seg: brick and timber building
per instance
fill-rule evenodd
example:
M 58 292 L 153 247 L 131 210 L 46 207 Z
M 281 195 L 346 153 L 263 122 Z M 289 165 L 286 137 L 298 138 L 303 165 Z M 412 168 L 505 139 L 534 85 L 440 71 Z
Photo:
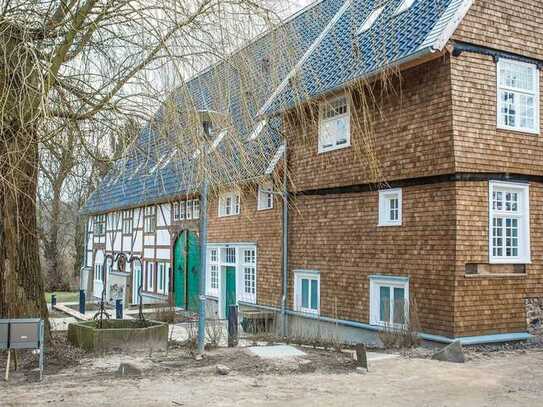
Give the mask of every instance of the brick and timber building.
M 225 305 L 232 303 L 264 309 L 285 310 L 289 316 L 376 332 L 387 327 L 415 326 L 424 338 L 444 342 L 460 338 L 465 344 L 526 339 L 531 326 L 540 325 L 543 314 L 543 144 L 541 136 L 541 69 L 543 65 L 543 2 L 437 0 L 343 1 L 324 0 L 316 3 L 284 23 L 294 51 L 287 57 L 265 59 L 266 65 L 281 64 L 283 76 L 266 82 L 253 77 L 247 86 L 259 87 L 257 109 L 250 110 L 253 125 L 232 135 L 267 146 L 254 175 L 217 187 L 208 207 L 207 295 L 219 304 L 214 311 L 224 318 Z M 126 197 L 111 196 L 107 178 L 86 207 L 90 217 L 86 265 L 96 297 L 104 282 L 103 255 L 137 257 L 142 265 L 120 273 L 112 260 L 110 273 L 142 278 L 147 301 L 173 299 L 178 306 L 190 308 L 199 265 L 190 254 L 198 233 L 199 202 L 196 185 L 187 185 L 184 166 L 180 186 L 171 181 L 155 192 L 148 190 Z M 107 220 L 128 210 L 132 212 L 133 235 L 115 247 Z M 267 34 L 240 52 L 262 72 L 261 60 L 255 50 L 267 46 Z M 142 177 L 151 177 L 155 162 L 141 168 Z M 219 94 L 212 110 L 224 105 Z M 283 196 L 287 194 L 289 205 L 284 212 Z M 283 253 L 287 252 L 287 269 L 283 267 Z M 149 143 L 147 132 L 138 142 Z M 169 162 L 158 168 L 167 172 Z

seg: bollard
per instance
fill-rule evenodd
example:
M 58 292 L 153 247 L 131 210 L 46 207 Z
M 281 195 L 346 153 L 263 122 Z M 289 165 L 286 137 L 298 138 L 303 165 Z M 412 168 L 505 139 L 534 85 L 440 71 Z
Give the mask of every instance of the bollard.
M 118 299 L 115 301 L 116 315 L 116 319 L 123 319 L 123 308 L 122 299 Z
M 86 303 L 85 294 L 85 290 L 81 289 L 80 288 L 79 295 L 79 311 L 81 314 L 85 314 L 85 301 Z
M 51 297 L 51 305 L 52 307 L 56 305 L 57 301 L 56 300 L 56 294 L 52 294 Z
M 228 308 L 228 347 L 232 347 L 237 346 L 238 342 L 238 307 L 235 305 L 230 305 Z

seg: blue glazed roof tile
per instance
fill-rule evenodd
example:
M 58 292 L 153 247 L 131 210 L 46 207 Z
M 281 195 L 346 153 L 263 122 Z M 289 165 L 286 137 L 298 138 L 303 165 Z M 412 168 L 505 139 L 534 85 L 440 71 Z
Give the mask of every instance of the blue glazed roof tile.
M 194 151 L 191 145 L 179 145 L 178 140 L 191 124 L 182 112 L 190 110 L 208 110 L 220 112 L 228 117 L 231 124 L 228 135 L 207 158 L 210 162 L 204 165 L 227 179 L 238 179 L 264 174 L 282 142 L 274 128 L 280 128 L 280 117 L 272 114 L 293 106 L 300 101 L 327 93 L 389 65 L 421 52 L 430 52 L 437 47 L 441 47 L 471 4 L 470 0 L 418 0 L 405 12 L 395 16 L 395 11 L 402 0 L 322 0 L 293 17 L 281 27 L 263 35 L 224 61 L 214 65 L 172 92 L 166 101 L 174 105 L 180 113 L 168 133 L 170 140 L 155 129 L 166 120 L 166 103 L 156 113 L 153 122 L 144 127 L 125 161 L 111 169 L 88 200 L 82 212 L 90 214 L 143 205 L 192 192 L 196 186 L 200 156 L 193 157 Z M 359 27 L 373 10 L 383 4 L 385 9 L 369 30 L 358 34 Z M 256 124 L 257 115 L 271 115 L 256 142 L 248 139 Z M 162 158 L 170 155 L 176 145 L 180 152 L 165 165 L 156 165 Z M 250 165 L 240 165 L 241 155 L 251 155 Z M 211 165 L 227 156 L 229 165 Z M 263 64 L 271 65 L 267 71 Z

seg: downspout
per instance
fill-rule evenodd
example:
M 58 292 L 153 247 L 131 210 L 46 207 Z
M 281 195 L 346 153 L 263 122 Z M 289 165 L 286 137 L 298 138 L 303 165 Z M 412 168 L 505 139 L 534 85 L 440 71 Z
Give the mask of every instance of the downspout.
M 282 336 L 286 337 L 288 332 L 287 317 L 288 285 L 288 208 L 289 204 L 288 189 L 287 162 L 287 140 L 284 136 L 284 145 L 283 160 L 284 164 L 283 173 L 283 210 L 282 214 L 283 218 L 282 237 L 283 238 L 282 242 L 283 278 L 283 289 L 281 313 L 282 317 Z
M 90 274 L 88 270 L 85 272 L 87 273 L 87 277 L 85 286 L 83 286 L 83 282 L 81 278 L 82 271 L 87 268 L 88 252 L 88 238 L 89 232 L 88 234 L 90 218 L 88 216 L 85 222 L 84 239 L 83 265 L 80 268 L 79 272 L 80 284 L 80 290 L 83 289 L 86 293 L 88 289 Z

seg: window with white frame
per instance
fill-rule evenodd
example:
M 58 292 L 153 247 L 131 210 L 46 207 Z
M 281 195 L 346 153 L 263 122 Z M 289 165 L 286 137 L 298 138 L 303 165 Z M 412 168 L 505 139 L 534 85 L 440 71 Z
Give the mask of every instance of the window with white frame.
M 104 280 L 103 265 L 101 264 L 96 264 L 95 267 L 95 273 L 94 280 L 103 282 Z
M 166 267 L 165 263 L 161 262 L 159 262 L 157 266 L 157 292 L 163 294 L 166 292 L 165 285 L 165 281 Z
M 375 325 L 392 326 L 399 327 L 404 325 L 408 322 L 409 312 L 409 279 L 406 277 L 384 276 L 370 276 L 370 324 Z
M 234 247 L 224 247 L 226 248 L 222 248 L 222 259 L 223 263 L 230 265 L 235 265 L 236 263 L 236 248 Z
M 403 13 L 403 12 L 408 10 L 414 4 L 415 0 L 402 0 L 401 4 L 398 7 L 395 12 L 395 16 L 396 15 Z
M 348 98 L 345 94 L 333 99 L 324 101 L 320 104 L 319 113 L 319 129 L 318 152 L 324 152 L 329 151 L 350 146 L 350 110 Z
M 109 214 L 107 220 L 108 225 L 107 226 L 108 231 L 113 231 L 117 230 L 119 223 L 119 213 L 117 212 L 113 212 Z
M 258 211 L 259 210 L 273 209 L 273 184 L 270 182 L 259 186 L 258 188 L 257 207 Z
M 240 197 L 239 193 L 232 192 L 226 193 L 221 195 L 219 199 L 219 216 L 222 217 L 228 216 L 239 215 L 240 211 Z
M 124 212 L 123 210 L 122 225 L 123 234 L 132 234 L 133 222 L 133 210 L 125 210 Z
M 154 278 L 155 280 L 154 271 L 154 263 L 150 261 L 146 262 L 146 291 L 151 292 L 155 291 L 154 290 Z
M 514 263 L 521 264 L 530 262 L 530 241 L 529 218 L 529 188 L 527 184 L 493 181 L 489 181 L 489 259 L 490 263 Z
M 539 72 L 536 65 L 528 63 L 500 58 L 497 64 L 497 83 L 498 89 L 497 102 L 497 127 L 504 129 L 516 130 L 533 133 L 539 133 Z
M 156 228 L 156 206 L 152 205 L 154 206 L 151 206 L 145 207 L 144 212 L 144 233 L 154 233 Z
M 106 215 L 96 215 L 94 221 L 94 235 L 97 236 L 101 236 L 105 235 L 106 219 Z
M 212 248 L 208 250 L 208 295 L 218 297 L 219 291 L 219 267 L 218 248 Z
M 186 218 L 187 220 L 191 220 L 193 217 L 193 202 L 192 200 L 188 200 L 188 201 L 181 203 L 186 205 Z
M 295 308 L 297 311 L 309 313 L 320 314 L 320 276 L 318 272 L 312 271 L 295 271 Z
M 179 202 L 174 202 L 172 205 L 173 217 L 174 221 L 176 221 L 180 220 L 180 207 L 181 203 Z
M 200 204 L 199 199 L 195 199 L 191 202 L 193 202 L 193 206 L 192 207 L 193 211 L 192 215 L 193 219 L 199 219 L 200 211 Z
M 252 248 L 243 249 L 242 263 L 243 281 L 243 300 L 249 302 L 256 303 L 256 249 Z
M 379 215 L 378 226 L 398 226 L 402 224 L 402 190 L 398 187 L 397 189 L 381 190 L 379 192 Z

